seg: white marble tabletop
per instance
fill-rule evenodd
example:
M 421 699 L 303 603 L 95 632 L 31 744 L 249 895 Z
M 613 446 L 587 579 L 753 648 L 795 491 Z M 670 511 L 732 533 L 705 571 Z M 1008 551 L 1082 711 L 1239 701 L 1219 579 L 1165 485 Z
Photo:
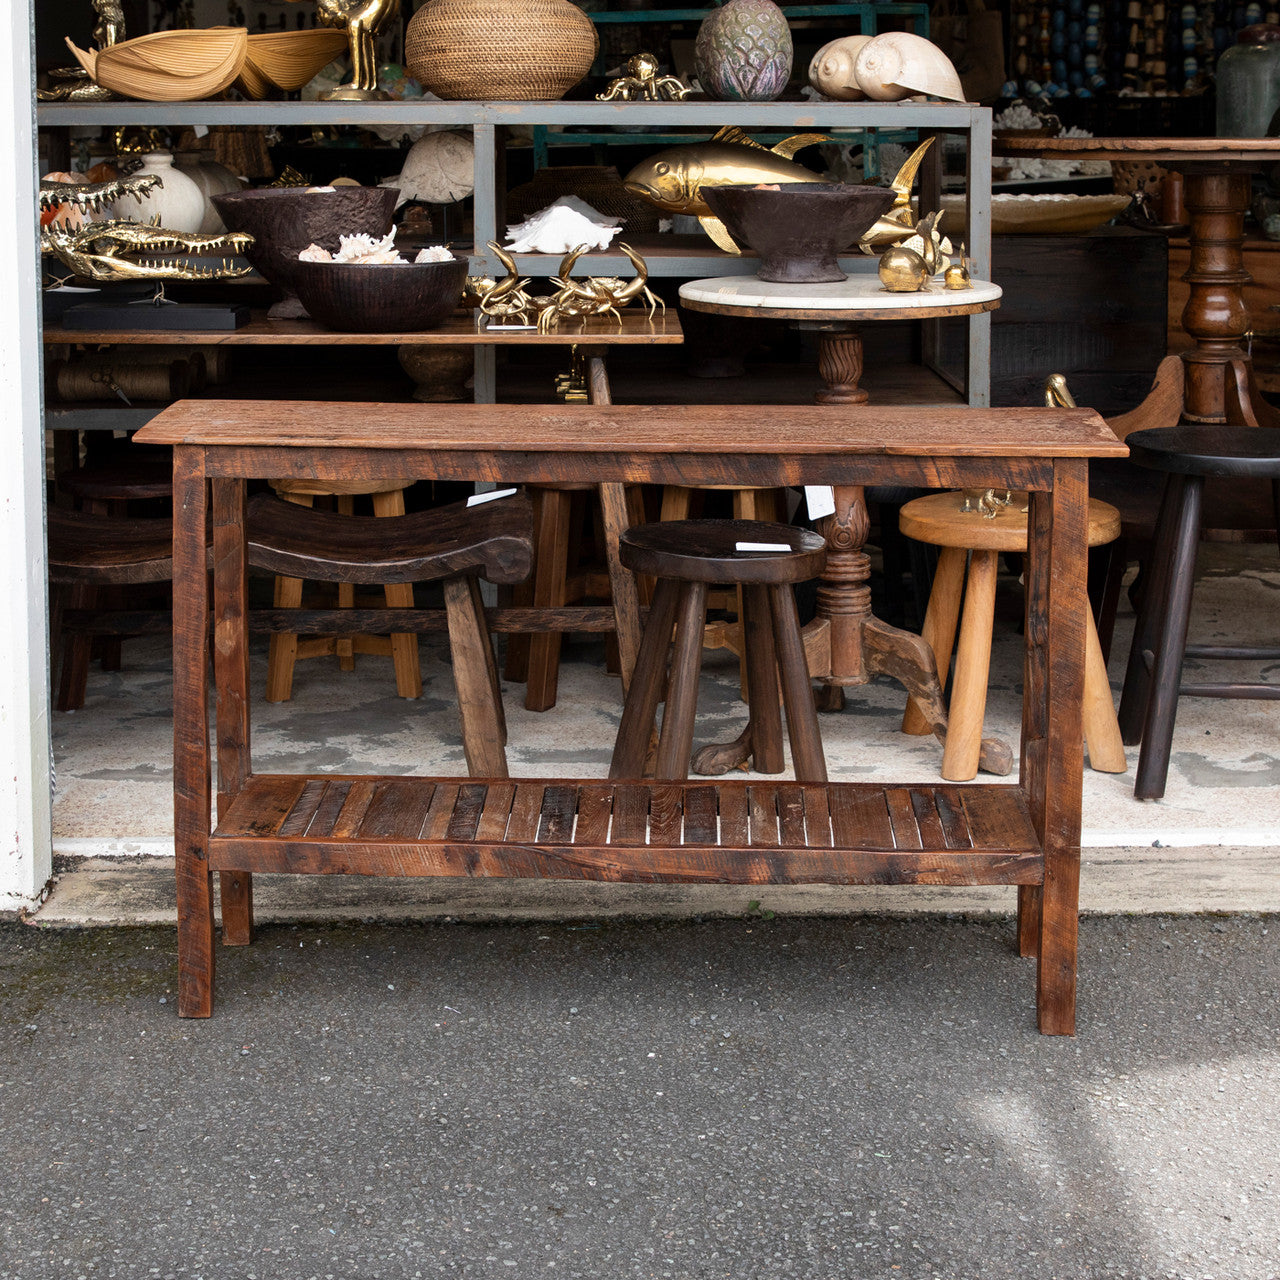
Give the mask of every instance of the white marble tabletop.
M 679 289 L 680 300 L 696 309 L 748 314 L 754 311 L 812 313 L 831 313 L 831 319 L 888 318 L 888 314 L 914 313 L 924 319 L 931 312 L 954 315 L 995 309 L 1003 293 L 1000 287 L 988 281 L 974 279 L 969 290 L 947 290 L 939 277 L 929 281 L 923 290 L 911 293 L 889 292 L 873 272 L 853 275 L 843 282 L 820 284 L 790 284 L 766 282 L 753 275 L 711 278 L 686 282 Z

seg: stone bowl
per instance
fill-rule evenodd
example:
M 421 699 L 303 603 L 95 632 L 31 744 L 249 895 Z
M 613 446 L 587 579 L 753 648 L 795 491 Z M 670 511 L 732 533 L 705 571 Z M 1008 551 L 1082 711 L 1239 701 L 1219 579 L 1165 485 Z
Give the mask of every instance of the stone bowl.
M 766 282 L 795 283 L 824 283 L 845 281 L 848 277 L 839 267 L 838 255 L 857 242 L 894 203 L 895 193 L 887 187 L 812 182 L 783 183 L 773 190 L 742 184 L 701 187 L 700 193 L 713 214 L 723 222 L 737 243 L 750 247 L 761 257 L 757 277 Z
M 317 322 L 337 331 L 390 333 L 413 332 L 434 328 L 448 318 L 461 303 L 470 260 L 456 254 L 451 261 L 392 265 L 367 265 L 303 262 L 293 280 L 302 303 Z
M 251 233 L 255 242 L 244 256 L 269 281 L 285 291 L 286 297 L 297 294 L 295 282 L 299 266 L 298 253 L 314 243 L 331 252 L 337 252 L 341 235 L 366 234 L 380 238 L 390 231 L 399 192 L 395 188 L 367 187 L 338 187 L 331 191 L 309 191 L 298 188 L 261 188 L 212 197 L 212 201 L 229 231 Z

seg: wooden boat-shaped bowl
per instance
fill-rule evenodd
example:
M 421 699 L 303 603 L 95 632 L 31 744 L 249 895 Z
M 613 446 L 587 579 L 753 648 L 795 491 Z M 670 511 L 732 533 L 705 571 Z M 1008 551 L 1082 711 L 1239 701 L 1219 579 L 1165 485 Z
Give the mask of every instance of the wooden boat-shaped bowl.
M 246 58 L 236 85 L 250 99 L 264 99 L 274 91 L 290 92 L 300 89 L 331 61 L 347 51 L 348 39 L 345 31 L 328 28 L 316 28 L 303 30 L 249 34 Z
M 198 100 L 215 95 L 226 89 L 242 71 L 247 51 L 248 32 L 245 28 L 217 27 L 157 32 L 124 41 L 100 51 L 79 49 L 68 37 L 67 46 L 94 82 L 124 97 L 152 101 Z

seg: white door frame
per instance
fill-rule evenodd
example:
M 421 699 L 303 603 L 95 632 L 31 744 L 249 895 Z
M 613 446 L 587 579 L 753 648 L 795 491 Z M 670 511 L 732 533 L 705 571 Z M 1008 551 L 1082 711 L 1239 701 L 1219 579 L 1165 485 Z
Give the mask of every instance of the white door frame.
M 47 587 L 44 514 L 45 484 L 37 199 L 38 180 L 34 110 L 34 0 L 8 0 L 8 21 L 0 25 L 0 151 L 9 158 L 0 168 L 0 402 L 0 640 L 0 872 L 0 912 L 34 907 L 44 896 L 51 872 L 50 737 Z

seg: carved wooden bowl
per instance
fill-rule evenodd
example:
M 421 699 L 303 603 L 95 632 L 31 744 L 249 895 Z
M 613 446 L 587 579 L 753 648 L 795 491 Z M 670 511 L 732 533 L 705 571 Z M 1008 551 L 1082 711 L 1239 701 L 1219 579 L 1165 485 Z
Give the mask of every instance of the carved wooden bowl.
M 893 204 L 895 196 L 892 189 L 872 186 L 802 182 L 781 184 L 773 190 L 746 185 L 703 186 L 700 193 L 713 213 L 721 219 L 736 242 L 752 249 L 761 257 L 757 275 L 762 281 L 792 283 L 840 282 L 848 278 L 838 265 L 838 255 L 856 242 Z
M 302 262 L 294 283 L 302 303 L 317 322 L 337 331 L 398 333 L 423 331 L 440 325 L 460 305 L 469 265 L 467 257 L 454 256 L 453 261 L 395 265 L 367 265 Z

